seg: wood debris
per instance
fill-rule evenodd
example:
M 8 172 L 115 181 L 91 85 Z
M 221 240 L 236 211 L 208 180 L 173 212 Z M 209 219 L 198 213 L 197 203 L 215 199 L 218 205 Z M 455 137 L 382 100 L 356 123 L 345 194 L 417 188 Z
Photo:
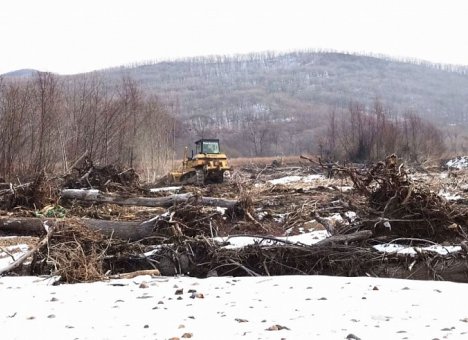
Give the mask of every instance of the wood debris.
M 466 259 L 468 216 L 468 207 L 460 200 L 453 202 L 437 194 L 443 190 L 457 190 L 457 195 L 464 195 L 461 182 L 453 186 L 453 179 L 447 176 L 445 184 L 440 179 L 436 184 L 433 178 L 443 178 L 436 173 L 428 180 L 420 180 L 393 154 L 381 162 L 367 167 L 332 164 L 332 177 L 329 164 L 303 156 L 309 163 L 295 166 L 269 165 L 259 167 L 251 166 L 236 170 L 231 182 L 201 187 L 183 186 L 176 195 L 170 190 L 158 190 L 156 195 L 150 192 L 151 185 L 142 186 L 134 172 L 110 167 L 100 167 L 85 159 L 64 177 L 47 178 L 43 173 L 27 184 L 8 184 L 0 187 L 0 235 L 33 235 L 42 239 L 23 262 L 4 268 L 3 272 L 19 271 L 26 265 L 30 274 L 59 274 L 63 282 L 80 282 L 143 273 L 169 275 L 182 274 L 204 277 L 214 275 L 247 275 L 251 276 L 297 274 L 354 275 L 427 279 L 440 279 L 468 282 Z M 288 237 L 320 231 L 330 236 L 314 244 L 288 241 Z M 256 243 L 241 247 L 230 247 L 224 237 L 233 235 L 255 236 Z M 412 254 L 378 251 L 374 246 L 388 243 L 406 245 L 414 250 Z M 459 251 L 444 255 L 423 250 L 425 245 L 459 245 Z M 47 221 L 54 233 L 45 232 L 43 225 Z M 456 181 L 464 181 L 461 173 Z M 27 194 L 20 189 L 34 190 Z

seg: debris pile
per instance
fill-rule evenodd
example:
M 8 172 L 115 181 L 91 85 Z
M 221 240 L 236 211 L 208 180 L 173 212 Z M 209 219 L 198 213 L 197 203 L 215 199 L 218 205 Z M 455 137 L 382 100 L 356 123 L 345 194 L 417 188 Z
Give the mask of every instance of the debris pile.
M 11 183 L 5 183 L 2 189 L 0 189 L 0 209 L 9 210 L 16 208 L 35 209 L 41 209 L 48 205 L 57 203 L 59 196 L 59 185 L 56 179 L 47 179 L 45 172 L 40 172 L 30 181 L 15 185 Z
M 140 186 L 140 182 L 139 177 L 135 170 L 130 168 L 124 170 L 114 165 L 106 165 L 102 166 L 96 165 L 89 158 L 85 158 L 82 162 L 74 167 L 71 174 L 68 174 L 65 178 L 64 188 L 76 188 L 81 189 L 85 188 L 96 189 L 103 191 L 130 192 L 140 192 L 144 190 Z
M 112 166 L 96 167 L 87 159 L 61 182 L 48 180 L 44 176 L 26 186 L 35 189 L 9 205 L 3 205 L 4 212 L 0 218 L 0 235 L 36 235 L 40 240 L 28 260 L 8 268 L 8 272 L 60 275 L 63 282 L 77 282 L 97 280 L 113 275 L 142 270 L 157 271 L 164 275 L 184 274 L 200 277 L 216 275 L 251 275 L 318 274 L 354 276 L 359 275 L 427 279 L 441 279 L 468 282 L 466 270 L 468 210 L 464 200 L 454 203 L 437 194 L 445 185 L 441 182 L 436 189 L 424 181 L 412 179 L 402 162 L 394 154 L 374 165 L 366 167 L 332 165 L 333 177 L 327 178 L 330 169 L 304 166 L 275 166 L 239 168 L 231 183 L 198 187 L 188 185 L 176 190 L 181 194 L 174 194 L 173 190 L 142 190 L 134 170 L 122 171 Z M 449 184 L 453 182 L 450 176 L 432 175 Z M 2 191 L 2 203 L 11 192 L 9 187 Z M 65 195 L 63 188 L 76 188 L 72 195 Z M 18 204 L 29 214 L 19 212 Z M 401 247 L 413 249 L 404 253 Z M 464 198 L 465 192 L 455 192 Z M 13 186 L 17 195 L 19 186 Z M 438 251 L 445 246 L 447 252 Z M 241 240 L 251 240 L 242 244 Z
M 356 190 L 366 198 L 365 206 L 361 207 L 360 214 L 369 218 L 363 223 L 365 228 L 374 230 L 378 234 L 390 235 L 398 237 L 427 238 L 435 242 L 452 241 L 462 241 L 466 234 L 461 226 L 465 227 L 468 216 L 468 209 L 455 206 L 437 194 L 424 183 L 417 183 L 412 181 L 405 169 L 404 163 L 399 163 L 396 155 L 391 155 L 381 162 L 364 171 L 353 168 L 341 168 L 340 170 L 348 175 L 353 182 Z

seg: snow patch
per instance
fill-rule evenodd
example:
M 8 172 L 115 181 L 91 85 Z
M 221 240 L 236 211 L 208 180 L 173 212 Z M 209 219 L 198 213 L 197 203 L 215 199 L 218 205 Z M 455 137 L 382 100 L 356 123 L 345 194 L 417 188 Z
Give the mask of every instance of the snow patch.
M 170 187 L 166 187 L 156 188 L 152 188 L 149 190 L 151 193 L 164 192 L 168 191 L 171 192 L 177 192 L 182 189 L 182 186 L 174 186 Z
M 381 252 L 395 254 L 400 254 L 415 255 L 419 252 L 425 252 L 423 251 L 433 252 L 437 253 L 441 255 L 447 255 L 451 253 L 455 253 L 460 251 L 463 249 L 459 246 L 450 246 L 434 245 L 423 247 L 408 246 L 397 244 L 391 243 L 389 244 L 382 244 L 373 246 L 373 248 Z
M 444 190 L 440 190 L 438 194 L 438 196 L 442 197 L 443 198 L 448 201 L 455 201 L 462 200 L 463 198 L 463 197 L 457 194 L 451 193 Z
M 354 212 L 352 211 L 348 211 L 343 214 L 352 222 L 354 222 L 356 220 L 357 216 L 358 215 Z
M 353 186 L 337 186 L 337 189 L 341 192 L 350 192 L 353 188 Z
M 318 230 L 320 231 L 315 231 L 298 235 L 279 237 L 267 237 L 236 236 L 220 237 L 213 239 L 219 242 L 226 242 L 230 243 L 224 248 L 231 249 L 235 249 L 242 248 L 246 246 L 255 244 L 268 245 L 280 245 L 284 243 L 280 241 L 288 243 L 310 245 L 314 244 L 330 236 L 330 234 L 325 230 Z
M 0 269 L 6 267 L 22 256 L 29 251 L 29 246 L 26 244 L 17 244 L 19 245 L 14 245 L 3 247 L 0 250 Z
M 299 182 L 309 183 L 317 180 L 324 179 L 326 178 L 322 175 L 314 174 L 313 175 L 301 176 L 294 175 L 292 176 L 288 176 L 276 179 L 270 180 L 268 182 L 274 185 L 283 184 L 285 184 Z
M 452 168 L 459 169 L 463 169 L 468 167 L 468 156 L 459 156 L 455 158 L 450 160 L 446 163 L 447 167 Z
M 216 209 L 216 211 L 220 213 L 222 215 L 224 215 L 226 213 L 227 209 L 228 208 L 222 207 L 217 206 Z

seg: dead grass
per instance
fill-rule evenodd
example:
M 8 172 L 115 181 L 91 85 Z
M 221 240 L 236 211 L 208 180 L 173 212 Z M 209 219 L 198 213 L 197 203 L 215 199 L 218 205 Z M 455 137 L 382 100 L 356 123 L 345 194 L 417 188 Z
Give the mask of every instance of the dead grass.
M 35 246 L 39 241 L 39 237 L 23 236 L 14 236 L 12 237 L 8 237 L 0 238 L 0 247 L 4 247 L 15 246 L 21 244 L 25 244 L 31 247 Z
M 296 165 L 301 163 L 299 156 L 293 155 L 288 156 L 272 157 L 242 157 L 229 159 L 230 165 L 236 167 L 252 165 L 260 166 L 271 165 L 275 160 L 284 166 L 287 165 Z

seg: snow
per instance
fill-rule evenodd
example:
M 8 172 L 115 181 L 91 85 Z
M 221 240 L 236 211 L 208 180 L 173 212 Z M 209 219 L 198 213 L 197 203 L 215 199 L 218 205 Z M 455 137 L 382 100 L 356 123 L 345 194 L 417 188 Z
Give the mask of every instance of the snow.
M 273 217 L 274 221 L 278 223 L 284 223 L 289 215 L 288 213 L 283 213 L 285 214 L 274 214 Z
M 449 177 L 449 176 L 448 172 L 442 172 L 441 174 L 440 172 L 439 178 L 441 179 L 445 179 Z
M 451 168 L 460 169 L 467 168 L 468 166 L 468 156 L 459 156 L 455 158 L 450 160 L 446 163 L 447 167 Z
M 285 176 L 287 177 L 277 178 L 279 179 L 269 180 L 268 182 L 274 185 L 282 184 L 286 184 L 299 181 L 304 177 L 298 176 Z
M 16 260 L 22 256 L 29 250 L 29 246 L 26 244 L 16 244 L 18 245 L 13 245 L 0 248 L 0 269 L 7 267 L 9 264 L 13 263 L 13 261 L 12 257 L 8 254 L 9 253 L 14 257 L 15 261 Z M 8 253 L 7 254 L 4 250 L 6 250 Z
M 53 286 L 53 280 L 34 277 L 0 277 L 0 326 L 2 339 L 168 339 L 190 333 L 194 339 L 342 339 L 351 338 L 351 334 L 362 339 L 432 339 L 437 338 L 468 339 L 467 285 L 448 282 L 418 281 L 364 277 L 353 278 L 317 276 L 241 277 L 213 277 L 205 279 L 182 277 L 160 277 L 141 276 L 127 280 L 113 280 L 95 283 Z M 175 295 L 178 289 L 184 290 L 181 295 Z M 276 325 L 283 330 L 270 330 Z M 146 288 L 139 288 L 146 281 Z
M 387 244 L 384 244 L 372 246 L 377 250 L 381 252 L 402 254 L 415 255 L 419 252 L 424 252 L 424 251 L 437 253 L 441 255 L 446 255 L 457 252 L 461 251 L 461 246 L 450 246 L 434 245 L 423 247 L 408 246 L 391 243 Z
M 150 191 L 151 193 L 162 192 L 168 191 L 171 192 L 177 192 L 182 189 L 182 186 L 174 186 L 170 187 L 166 187 L 156 188 L 151 188 Z
M 65 190 L 68 192 L 72 194 L 77 194 L 75 195 L 82 194 L 97 195 L 101 193 L 100 190 L 96 189 L 91 189 L 84 188 L 80 189 L 64 189 L 65 192 Z
M 337 189 L 341 192 L 350 192 L 353 188 L 353 186 L 337 186 Z
M 348 211 L 343 214 L 352 222 L 354 222 L 357 218 L 357 214 L 353 211 Z
M 463 198 L 463 197 L 457 194 L 451 193 L 444 190 L 440 190 L 437 195 L 443 198 L 448 201 L 453 201 L 462 200 Z
M 298 176 L 296 175 L 292 176 L 288 176 L 276 179 L 271 180 L 267 181 L 271 184 L 276 185 L 282 184 L 282 185 L 291 183 L 300 182 L 309 183 L 317 180 L 324 179 L 326 178 L 322 175 L 312 174 L 314 175 L 302 176 Z
M 336 224 L 337 223 L 345 223 L 343 218 L 342 217 L 339 213 L 335 213 L 327 217 L 323 217 L 324 220 L 327 220 Z
M 307 245 L 311 245 L 316 243 L 330 236 L 328 232 L 324 230 L 317 230 L 319 231 L 314 231 L 297 235 L 271 238 L 266 237 L 242 236 L 238 236 L 234 235 L 226 237 L 220 237 L 213 239 L 219 242 L 228 242 L 229 244 L 225 247 L 229 249 L 233 249 L 240 248 L 257 243 L 259 243 L 262 245 L 282 244 L 281 240 L 290 243 L 295 243 Z M 274 240 L 276 239 L 281 241 L 279 242 Z
M 216 209 L 216 211 L 220 213 L 222 215 L 224 215 L 226 213 L 227 209 L 228 208 L 222 207 L 217 206 Z

